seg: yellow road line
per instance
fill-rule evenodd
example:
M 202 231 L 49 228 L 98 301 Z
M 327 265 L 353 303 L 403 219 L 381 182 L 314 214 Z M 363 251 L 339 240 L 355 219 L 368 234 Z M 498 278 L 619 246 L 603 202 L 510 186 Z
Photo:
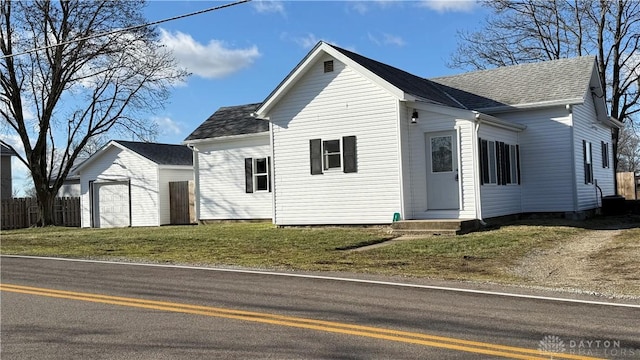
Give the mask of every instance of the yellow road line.
M 414 344 L 474 353 L 520 359 L 596 359 L 572 354 L 542 352 L 538 350 L 494 344 L 432 335 L 366 326 L 311 319 L 231 309 L 168 302 L 115 296 L 50 289 L 8 284 L 0 284 L 0 290 L 19 293 L 115 305 L 217 317 L 315 330 L 336 333 L 353 335 Z

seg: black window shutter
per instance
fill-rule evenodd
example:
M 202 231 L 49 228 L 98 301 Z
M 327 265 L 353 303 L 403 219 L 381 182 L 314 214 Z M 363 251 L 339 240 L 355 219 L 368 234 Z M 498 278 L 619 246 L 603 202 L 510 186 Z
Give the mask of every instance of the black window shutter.
M 321 139 L 312 139 L 309 141 L 310 145 L 310 169 L 312 175 L 322 174 L 322 146 Z
M 245 158 L 245 175 L 246 193 L 253 193 L 253 159 L 251 158 Z
M 268 191 L 271 192 L 272 190 L 272 180 L 271 161 L 271 157 L 267 157 L 267 171 L 268 177 L 267 175 L 268 181 Z
M 357 172 L 357 164 L 356 141 L 356 136 L 346 136 L 342 138 L 343 142 L 343 165 L 344 163 L 343 172 L 346 173 L 352 173 Z
M 519 145 L 516 145 L 516 149 L 517 175 L 517 182 L 520 186 L 521 182 L 521 178 L 520 155 L 520 150 Z

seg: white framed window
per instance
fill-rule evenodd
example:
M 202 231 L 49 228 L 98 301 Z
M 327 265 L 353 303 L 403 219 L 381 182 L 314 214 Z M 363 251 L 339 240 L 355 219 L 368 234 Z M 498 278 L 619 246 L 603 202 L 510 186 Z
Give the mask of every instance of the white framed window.
M 586 140 L 583 140 L 583 155 L 584 177 L 584 184 L 592 184 L 594 179 L 593 178 L 593 174 L 592 151 L 592 146 L 591 142 L 587 142 Z
M 495 141 L 489 141 L 488 144 L 488 184 L 497 184 L 497 179 L 496 152 Z
M 271 192 L 270 165 L 270 156 L 265 158 L 244 158 L 245 172 L 245 185 L 246 193 L 263 192 Z
M 339 139 L 331 140 L 313 139 L 309 140 L 310 154 L 310 171 L 311 175 L 321 175 L 324 171 L 333 172 L 336 170 L 341 170 L 345 173 L 357 173 L 357 147 L 356 136 L 345 136 Z
M 519 150 L 519 146 L 497 141 L 480 139 L 479 143 L 480 161 L 480 179 L 482 185 L 492 184 L 497 185 L 520 184 Z
M 268 172 L 268 163 L 267 158 L 255 158 L 253 166 L 253 174 L 255 187 L 255 191 L 269 191 Z
M 323 141 L 323 170 L 337 169 L 342 169 L 341 152 L 341 142 L 338 138 L 338 140 L 327 140 Z

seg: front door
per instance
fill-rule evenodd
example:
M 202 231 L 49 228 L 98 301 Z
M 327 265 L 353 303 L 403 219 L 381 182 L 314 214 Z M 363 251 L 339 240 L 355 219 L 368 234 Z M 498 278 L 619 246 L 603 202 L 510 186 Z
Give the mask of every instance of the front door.
M 459 180 L 458 169 L 456 131 L 445 131 L 441 132 L 426 133 L 426 145 L 427 187 L 427 210 L 446 210 L 459 209 Z

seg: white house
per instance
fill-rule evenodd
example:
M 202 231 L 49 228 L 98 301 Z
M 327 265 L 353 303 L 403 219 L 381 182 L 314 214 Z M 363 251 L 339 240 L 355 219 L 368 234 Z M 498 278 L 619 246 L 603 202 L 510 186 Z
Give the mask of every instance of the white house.
M 77 167 L 76 172 L 80 175 L 82 227 L 98 227 L 155 226 L 170 224 L 170 213 L 169 182 L 193 181 L 192 152 L 187 146 L 181 145 L 160 144 L 114 140 L 110 142 Z
M 206 120 L 185 139 L 184 143 L 194 150 L 194 168 L 196 180 L 196 216 L 199 221 L 216 220 L 233 220 L 272 219 L 271 152 L 269 138 L 269 123 L 250 116 L 261 104 L 249 104 L 239 106 L 223 107 L 219 109 Z
M 213 208 L 226 207 L 224 216 L 253 217 L 272 217 L 276 225 L 333 224 L 385 224 L 397 219 L 484 219 L 519 213 L 548 212 L 573 216 L 598 208 L 601 196 L 615 194 L 611 130 L 621 124 L 608 116 L 594 56 L 512 66 L 432 79 L 422 78 L 321 41 L 291 72 L 255 111 L 254 116 L 269 123 L 260 132 L 232 135 L 247 142 L 240 152 L 236 142 L 227 149 L 223 138 L 207 147 L 199 146 L 201 194 L 208 187 L 216 188 L 216 181 L 222 186 L 216 196 L 201 201 L 203 208 L 214 202 Z M 232 185 L 239 189 L 245 186 L 239 170 L 245 158 L 269 158 L 272 181 L 272 209 L 253 214 L 246 202 L 236 201 L 222 189 Z M 217 170 L 229 166 L 235 169 L 228 183 L 212 175 Z M 202 153 L 213 154 L 219 146 L 224 155 L 203 161 Z

